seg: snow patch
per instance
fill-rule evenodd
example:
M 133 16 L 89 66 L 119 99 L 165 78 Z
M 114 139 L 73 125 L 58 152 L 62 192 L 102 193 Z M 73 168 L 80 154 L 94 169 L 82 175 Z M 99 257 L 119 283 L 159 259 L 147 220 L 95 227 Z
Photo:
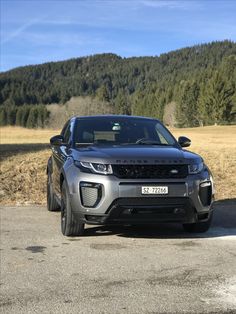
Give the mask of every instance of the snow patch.
M 225 283 L 219 286 L 216 292 L 216 293 L 220 299 L 220 300 L 222 303 L 226 303 L 227 305 L 232 306 L 236 309 L 236 276 L 235 276 L 229 280 Z

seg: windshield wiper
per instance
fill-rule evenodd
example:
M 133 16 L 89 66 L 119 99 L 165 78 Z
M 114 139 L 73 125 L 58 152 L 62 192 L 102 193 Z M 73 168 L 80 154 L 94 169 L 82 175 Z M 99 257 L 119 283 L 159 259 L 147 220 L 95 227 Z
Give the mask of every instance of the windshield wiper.
M 121 146 L 138 145 L 149 145 L 166 146 L 172 146 L 169 144 L 165 143 L 161 143 L 157 141 L 147 140 L 143 140 L 135 143 L 115 143 L 117 142 L 112 143 L 107 141 L 102 142 L 98 141 L 96 141 L 92 143 L 76 143 L 76 146 L 80 147 L 95 146 Z
M 85 147 L 94 145 L 94 143 L 75 143 L 76 147 Z
M 101 146 L 114 145 L 107 141 L 93 141 L 95 142 L 87 143 L 75 143 L 76 146 L 80 147 L 95 146 Z
M 157 141 L 154 140 L 142 139 L 138 141 L 134 144 L 139 145 L 151 145 L 166 146 L 170 146 L 169 144 L 165 143 L 161 143 Z

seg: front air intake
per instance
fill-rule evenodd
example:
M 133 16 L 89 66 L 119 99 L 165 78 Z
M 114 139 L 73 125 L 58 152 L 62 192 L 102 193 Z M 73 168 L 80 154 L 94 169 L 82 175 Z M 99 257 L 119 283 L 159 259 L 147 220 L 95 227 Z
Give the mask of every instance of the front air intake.
M 81 202 L 84 207 L 88 207 L 92 208 L 97 206 L 97 205 L 101 199 L 102 193 L 102 188 L 101 184 L 92 183 L 88 182 L 81 182 L 80 185 L 80 190 Z
M 199 197 L 203 206 L 209 206 L 211 204 L 212 198 L 212 186 L 210 181 L 208 181 L 200 184 L 199 189 Z

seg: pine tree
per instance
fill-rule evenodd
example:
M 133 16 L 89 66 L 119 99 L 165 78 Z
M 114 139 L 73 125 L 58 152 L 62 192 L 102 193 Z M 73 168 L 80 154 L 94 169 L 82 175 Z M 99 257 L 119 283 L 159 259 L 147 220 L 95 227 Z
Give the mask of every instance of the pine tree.
M 37 126 L 38 118 L 38 109 L 33 107 L 32 107 L 29 112 L 29 114 L 26 125 L 27 128 L 35 128 Z
M 140 90 L 137 90 L 131 97 L 131 109 L 132 115 L 135 115 L 140 116 L 144 115 L 144 107 L 143 102 L 144 96 L 144 92 Z
M 99 99 L 97 100 L 104 101 L 108 101 L 110 100 L 109 93 L 108 89 L 106 85 L 103 85 L 97 89 L 96 92 L 96 97 Z
M 43 116 L 43 127 L 47 127 L 46 126 L 48 123 L 48 121 L 50 117 L 50 113 L 44 105 L 43 107 L 43 114 L 42 112 Z
M 6 126 L 7 124 L 7 117 L 6 108 L 2 106 L 1 108 L 0 106 L 0 126 Z
M 22 108 L 22 114 L 20 124 L 22 127 L 26 127 L 29 114 L 31 106 L 27 105 L 23 105 Z
M 40 106 L 36 106 L 37 112 L 37 121 L 35 127 L 37 127 L 44 128 L 47 122 L 47 120 L 49 116 L 49 112 L 48 112 L 46 107 L 42 105 L 38 105 Z
M 200 92 L 199 86 L 196 81 L 192 82 L 188 81 L 182 83 L 182 89 L 177 107 L 176 117 L 177 119 L 178 125 L 181 127 L 191 127 L 199 125 L 198 104 L 199 90 Z
M 24 109 L 23 107 L 24 106 L 20 107 L 17 109 L 16 118 L 15 124 L 19 126 L 22 126 L 21 121 L 22 121 L 22 117 Z
M 124 90 L 119 90 L 119 91 L 115 100 L 115 108 L 117 113 L 120 114 L 130 115 L 131 113 L 130 102 L 127 95 Z
M 16 117 L 17 108 L 14 106 L 9 106 L 11 107 L 7 107 L 6 110 L 6 119 L 7 125 L 15 125 Z
M 202 90 L 199 100 L 199 112 L 203 121 L 205 125 L 208 124 L 218 124 L 225 121 L 229 121 L 231 118 L 231 111 L 233 107 L 233 98 L 234 90 L 227 83 L 222 77 L 218 70 L 216 71 L 206 85 Z

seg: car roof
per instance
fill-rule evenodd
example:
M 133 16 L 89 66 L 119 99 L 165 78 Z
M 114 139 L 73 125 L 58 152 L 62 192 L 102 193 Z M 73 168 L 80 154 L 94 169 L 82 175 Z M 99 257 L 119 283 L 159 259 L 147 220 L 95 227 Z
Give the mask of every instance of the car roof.
M 99 119 L 103 119 L 105 118 L 110 119 L 108 118 L 115 119 L 135 119 L 152 120 L 159 121 L 159 120 L 154 118 L 148 117 L 139 116 L 125 115 L 117 115 L 110 114 L 106 115 L 102 115 L 84 116 L 75 116 L 70 119 L 82 120 Z

